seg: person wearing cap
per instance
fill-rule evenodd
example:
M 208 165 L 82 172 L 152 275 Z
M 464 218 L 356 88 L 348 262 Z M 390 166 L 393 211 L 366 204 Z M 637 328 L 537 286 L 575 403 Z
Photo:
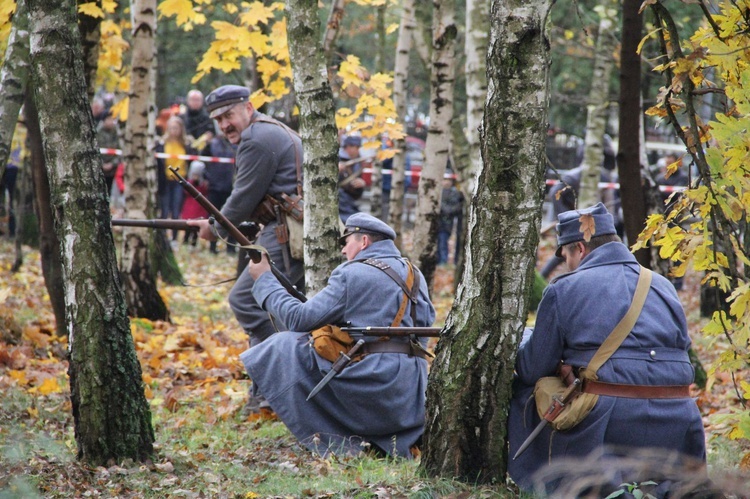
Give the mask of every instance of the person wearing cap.
M 578 369 L 587 365 L 596 351 L 625 315 L 632 302 L 641 268 L 632 254 L 616 234 L 613 218 L 601 202 L 590 208 L 560 213 L 557 226 L 558 254 L 565 259 L 570 272 L 560 276 L 547 287 L 538 308 L 534 331 L 522 341 L 518 352 L 509 421 L 509 456 L 513 456 L 540 421 L 533 402 L 527 405 L 536 382 L 542 377 L 555 375 L 561 361 Z M 548 425 L 525 452 L 509 463 L 508 471 L 512 479 L 523 488 L 530 489 L 532 474 L 553 459 L 585 456 L 594 451 L 608 453 L 607 449 L 657 448 L 705 461 L 705 436 L 698 407 L 691 398 L 631 398 L 601 395 L 593 409 L 578 425 L 568 430 L 554 433 Z M 693 381 L 694 371 L 687 353 L 690 343 L 684 311 L 673 287 L 665 278 L 654 273 L 643 308 L 633 328 L 621 345 L 597 372 L 598 381 L 630 385 L 690 385 Z M 617 477 L 616 487 L 628 477 Z
M 206 97 L 206 106 L 210 117 L 215 120 L 219 128 L 230 143 L 237 145 L 235 178 L 231 193 L 220 211 L 236 226 L 245 221 L 255 221 L 264 225 L 255 243 L 267 249 L 272 259 L 299 290 L 303 288 L 304 269 L 302 260 L 290 258 L 288 244 L 281 245 L 275 232 L 278 225 L 276 218 L 265 218 L 260 214 L 261 202 L 267 194 L 273 197 L 296 194 L 301 183 L 302 144 L 298 135 L 283 124 L 255 110 L 249 99 L 250 91 L 245 87 L 234 85 L 226 85 L 216 89 Z M 237 320 L 249 335 L 251 346 L 257 345 L 277 331 L 274 323 L 256 301 L 252 292 L 254 280 L 250 273 L 240 271 L 244 268 L 245 258 L 240 255 L 239 276 L 229 295 L 229 304 Z M 200 227 L 199 236 L 210 241 L 217 238 L 206 220 L 189 222 Z M 256 412 L 264 403 L 257 393 L 249 401 L 246 412 Z M 217 227 L 218 232 L 223 238 L 227 235 L 223 228 Z M 283 329 L 283 322 L 275 324 Z
M 271 407 L 297 438 L 312 451 L 325 455 L 329 453 L 356 454 L 368 448 L 379 450 L 393 456 L 411 457 L 409 450 L 420 438 L 424 427 L 427 363 L 422 353 L 412 348 L 408 338 L 395 336 L 384 342 L 377 337 L 365 337 L 364 358 L 348 366 L 307 402 L 308 395 L 330 370 L 332 363 L 318 355 L 311 345 L 309 332 L 328 324 L 343 326 L 393 326 L 405 294 L 394 279 L 365 260 L 374 259 L 388 266 L 407 283 L 408 265 L 393 242 L 396 235 L 391 227 L 369 214 L 357 213 L 348 218 L 341 240 L 346 261 L 334 270 L 325 288 L 304 303 L 291 296 L 273 276 L 265 259 L 258 264 L 250 263 L 248 268 L 255 281 L 253 295 L 266 311 L 283 320 L 291 332 L 277 333 L 259 345 L 244 352 L 240 357 L 250 377 L 267 399 Z M 429 297 L 426 282 L 418 269 L 414 268 L 414 285 L 418 285 L 415 303 L 409 299 L 397 326 L 431 326 L 435 318 L 435 311 Z M 392 351 L 384 352 L 376 347 L 386 345 Z
M 341 220 L 345 223 L 349 216 L 360 211 L 358 201 L 363 195 L 365 186 L 365 182 L 361 177 L 363 166 L 363 162 L 351 162 L 360 158 L 360 148 L 362 144 L 361 138 L 357 136 L 349 135 L 343 138 L 341 150 L 339 152 L 339 212 Z

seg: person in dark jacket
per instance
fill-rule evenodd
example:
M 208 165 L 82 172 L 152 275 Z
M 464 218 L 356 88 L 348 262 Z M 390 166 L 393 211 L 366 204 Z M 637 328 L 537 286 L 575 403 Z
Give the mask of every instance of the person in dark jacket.
M 693 381 L 694 371 L 688 355 L 691 340 L 688 334 L 685 313 L 673 287 L 664 277 L 654 274 L 643 308 L 633 328 L 621 345 L 596 373 L 600 382 L 633 385 L 648 396 L 601 395 L 592 410 L 576 427 L 555 433 L 548 425 L 518 458 L 510 461 L 508 470 L 512 479 L 524 489 L 531 488 L 534 473 L 551 461 L 567 457 L 585 456 L 593 452 L 601 452 L 606 456 L 609 449 L 637 449 L 652 448 L 704 462 L 706 457 L 705 436 L 700 413 L 694 400 L 689 396 L 688 387 Z M 596 351 L 623 317 L 630 306 L 641 269 L 634 257 L 616 234 L 613 218 L 601 202 L 591 208 L 565 212 L 558 216 L 558 254 L 564 258 L 570 271 L 554 280 L 546 289 L 538 308 L 534 330 L 522 343 L 518 353 L 509 420 L 509 455 L 513 456 L 540 421 L 533 403 L 528 403 L 536 382 L 542 377 L 555 375 L 560 362 L 573 366 L 575 372 L 588 364 Z M 647 389 L 656 385 L 681 387 L 677 398 L 656 397 Z M 615 477 L 615 487 L 630 477 Z
M 214 161 L 207 164 L 205 174 L 205 178 L 208 183 L 208 193 L 207 198 L 214 206 L 221 210 L 224 204 L 231 194 L 233 186 L 235 167 L 233 162 L 226 162 Z M 237 146 L 229 142 L 222 133 L 212 139 L 204 151 L 205 156 L 221 158 L 234 159 L 237 151 Z M 216 247 L 217 243 L 215 240 L 210 242 L 210 252 L 217 253 Z M 235 253 L 236 249 L 231 245 L 227 247 L 227 253 Z
M 456 186 L 452 171 L 448 170 L 446 176 L 443 180 L 443 187 L 441 200 L 440 213 L 438 232 L 438 265 L 448 263 L 448 242 L 453 232 L 455 226 L 456 232 L 456 248 L 454 258 L 454 263 L 458 262 L 460 250 L 463 212 L 464 202 L 464 195 Z
M 215 129 L 213 122 L 204 106 L 204 96 L 199 90 L 193 89 L 188 92 L 187 99 L 187 111 L 180 117 L 184 120 L 187 135 L 191 136 L 197 140 L 200 139 L 205 144 L 214 137 Z
M 363 195 L 365 186 L 365 182 L 361 177 L 361 173 L 363 166 L 363 162 L 352 162 L 360 158 L 360 149 L 362 142 L 361 137 L 349 135 L 344 138 L 339 154 L 339 212 L 341 220 L 345 223 L 349 216 L 360 211 L 358 201 Z

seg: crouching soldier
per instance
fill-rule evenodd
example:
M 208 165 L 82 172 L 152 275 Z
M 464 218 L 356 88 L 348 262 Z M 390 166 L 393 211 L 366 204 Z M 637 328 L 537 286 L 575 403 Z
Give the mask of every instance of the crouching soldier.
M 241 358 L 253 382 L 279 417 L 299 440 L 310 449 L 321 454 L 336 453 L 355 454 L 369 447 L 393 456 L 410 457 L 410 448 L 419 440 L 424 428 L 427 367 L 423 346 L 405 337 L 392 337 L 385 342 L 377 337 L 365 337 L 349 365 L 333 376 L 313 398 L 308 396 L 331 370 L 340 353 L 326 353 L 326 339 L 312 341 L 310 332 L 316 330 L 315 336 L 324 337 L 335 329 L 330 326 L 430 326 L 435 318 L 435 310 L 429 298 L 426 283 L 419 270 L 403 258 L 393 242 L 396 234 L 388 225 L 368 214 L 358 213 L 348 218 L 341 240 L 347 261 L 335 269 L 324 289 L 304 303 L 289 295 L 273 275 L 265 258 L 259 263 L 250 263 L 248 269 L 255 283 L 252 292 L 258 303 L 272 315 L 280 318 L 292 332 L 277 333 L 241 354 Z

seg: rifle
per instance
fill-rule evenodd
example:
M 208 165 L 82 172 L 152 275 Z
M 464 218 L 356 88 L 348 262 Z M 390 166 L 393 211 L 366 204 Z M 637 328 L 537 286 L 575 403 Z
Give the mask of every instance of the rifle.
M 442 328 L 436 327 L 379 327 L 367 326 L 365 327 L 342 327 L 341 331 L 354 335 L 373 336 L 389 336 L 402 337 L 406 336 L 427 337 L 439 337 Z
M 355 171 L 339 182 L 339 187 L 345 187 L 361 176 L 363 172 L 363 169 L 358 169 L 360 170 Z M 355 164 L 370 160 L 372 158 L 364 157 L 358 157 L 360 158 L 351 159 L 339 164 L 347 168 Z
M 261 261 L 262 253 L 256 247 L 252 247 L 252 242 L 233 224 L 202 194 L 190 183 L 182 176 L 176 168 L 170 166 L 169 169 L 173 174 L 183 188 L 210 214 L 209 223 L 218 222 L 248 253 L 253 262 L 257 263 Z M 272 273 L 286 290 L 293 296 L 303 302 L 307 301 L 306 296 L 300 292 L 278 268 L 274 264 L 269 257 L 269 262 Z
M 188 220 L 180 219 L 111 219 L 111 226 L 136 227 L 193 231 L 198 231 L 199 227 L 187 224 Z M 259 226 L 254 222 L 246 222 L 241 223 L 237 228 L 250 240 L 254 240 L 260 230 Z

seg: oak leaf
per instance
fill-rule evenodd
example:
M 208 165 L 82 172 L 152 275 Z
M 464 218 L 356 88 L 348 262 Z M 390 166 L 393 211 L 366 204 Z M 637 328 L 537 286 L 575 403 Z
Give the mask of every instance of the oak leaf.
M 580 225 L 579 232 L 583 233 L 583 237 L 586 242 L 590 241 L 592 236 L 596 235 L 596 227 L 595 220 L 593 216 L 589 214 L 584 214 L 579 217 Z

